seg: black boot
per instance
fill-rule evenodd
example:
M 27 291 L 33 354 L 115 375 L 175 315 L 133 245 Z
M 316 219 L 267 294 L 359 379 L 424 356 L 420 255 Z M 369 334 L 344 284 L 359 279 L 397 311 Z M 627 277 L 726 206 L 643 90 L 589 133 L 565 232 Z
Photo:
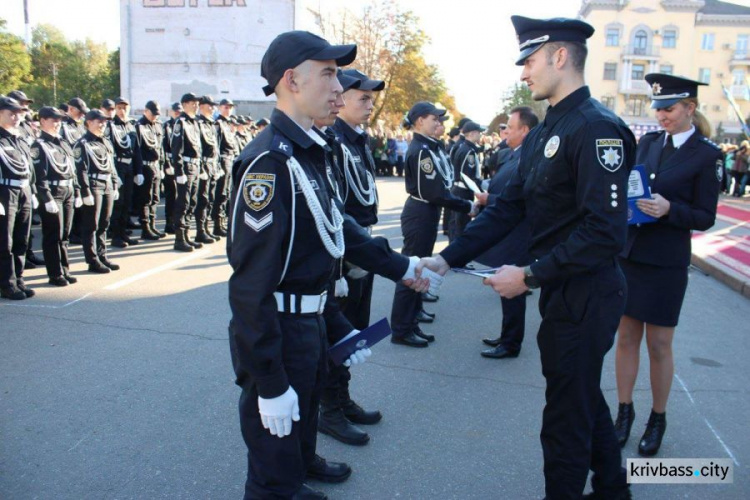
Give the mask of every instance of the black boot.
M 186 229 L 177 229 L 175 232 L 174 250 L 184 252 L 193 252 L 193 247 L 186 242 L 184 236 Z
M 132 238 L 124 231 L 120 234 L 120 239 L 124 242 L 129 246 L 133 246 L 138 244 L 139 242 L 136 238 Z
M 620 445 L 622 448 L 628 440 L 635 415 L 633 404 L 632 402 L 630 403 L 619 403 L 618 414 L 614 425 L 617 438 Z
M 378 423 L 382 418 L 381 412 L 376 410 L 370 411 L 366 411 L 350 398 L 349 393 L 347 389 L 342 389 L 342 402 L 341 404 L 344 415 L 346 419 L 353 423 L 363 425 L 372 425 Z
M 182 229 L 183 233 L 183 238 L 186 243 L 194 248 L 198 249 L 203 247 L 203 244 L 199 242 L 191 240 L 189 234 L 190 228 Z
M 212 234 L 215 236 L 219 236 L 226 237 L 228 234 L 224 227 L 223 229 L 221 222 L 221 219 L 214 219 L 214 228 Z
M 662 413 L 657 413 L 652 410 L 644 433 L 639 444 L 638 451 L 641 456 L 653 456 L 658 452 L 667 426 L 666 419 L 666 412 Z
M 158 235 L 152 232 L 150 225 L 145 221 L 141 221 L 141 239 L 146 240 L 156 241 L 160 239 Z
M 340 483 L 346 481 L 351 475 L 351 469 L 346 463 L 332 462 L 327 461 L 316 454 L 314 459 L 307 471 L 307 478 L 327 483 Z
M 345 444 L 360 446 L 367 444 L 369 441 L 369 435 L 348 421 L 339 405 L 328 406 L 321 402 L 318 426 L 318 431 L 324 434 L 328 435 Z
M 174 225 L 170 222 L 168 222 L 165 226 L 165 230 L 163 231 L 167 234 L 176 234 L 176 233 Z
M 214 239 L 216 241 L 220 241 L 221 237 L 212 233 L 209 227 L 209 221 L 207 218 L 204 222 L 204 231 L 209 237 Z
M 156 234 L 160 239 L 166 237 L 166 232 L 159 231 L 156 227 L 155 224 L 155 217 L 150 217 L 149 222 L 149 227 L 152 233 Z
M 196 236 L 195 241 L 199 243 L 212 244 L 216 242 L 217 240 L 211 237 L 206 230 L 206 220 L 196 220 L 196 228 L 197 232 Z
M 42 259 L 36 256 L 34 252 L 32 250 L 28 250 L 26 254 L 26 264 L 30 263 L 34 266 L 44 266 L 46 262 Z

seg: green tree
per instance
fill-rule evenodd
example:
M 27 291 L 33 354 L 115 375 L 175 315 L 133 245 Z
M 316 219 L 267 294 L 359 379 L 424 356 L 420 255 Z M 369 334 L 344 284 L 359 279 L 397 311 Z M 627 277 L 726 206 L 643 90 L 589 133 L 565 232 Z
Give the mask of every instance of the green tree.
M 0 19 L 0 94 L 6 94 L 9 92 L 25 86 L 31 78 L 31 59 L 22 39 L 8 32 L 6 27 L 7 23 L 4 19 Z
M 546 114 L 547 105 L 547 101 L 535 101 L 532 97 L 532 92 L 525 83 L 518 82 L 506 91 L 503 101 L 501 112 L 507 115 L 514 107 L 525 106 L 531 107 L 541 121 Z

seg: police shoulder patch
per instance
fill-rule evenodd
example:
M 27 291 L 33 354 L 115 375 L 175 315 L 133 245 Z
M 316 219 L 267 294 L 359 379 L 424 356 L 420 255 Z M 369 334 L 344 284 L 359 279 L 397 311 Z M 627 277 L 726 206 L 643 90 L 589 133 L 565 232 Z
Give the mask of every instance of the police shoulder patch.
M 182 132 L 182 119 L 178 119 L 175 123 L 172 133 L 175 136 L 180 136 Z
M 39 158 L 40 154 L 40 147 L 35 145 L 30 148 L 30 155 L 32 159 L 36 161 Z
M 242 191 L 244 200 L 247 206 L 254 211 L 260 211 L 267 207 L 274 197 L 275 191 L 275 174 L 255 173 L 248 172 L 243 179 Z
M 601 166 L 606 170 L 610 172 L 615 172 L 624 164 L 624 154 L 623 141 L 620 139 L 596 139 L 596 150 L 597 158 Z
M 82 146 L 78 145 L 73 149 L 73 155 L 75 160 L 79 160 L 81 158 L 82 154 Z
M 467 160 L 469 165 L 472 166 L 474 166 L 475 162 L 475 155 L 472 153 L 471 152 L 468 156 Z
M 723 160 L 720 158 L 716 160 L 715 168 L 716 170 L 716 175 L 719 182 L 721 182 L 723 178 L 724 172 L 724 164 Z
M 431 174 L 434 170 L 434 166 L 431 158 L 429 156 L 421 160 L 419 165 L 421 170 L 427 174 Z

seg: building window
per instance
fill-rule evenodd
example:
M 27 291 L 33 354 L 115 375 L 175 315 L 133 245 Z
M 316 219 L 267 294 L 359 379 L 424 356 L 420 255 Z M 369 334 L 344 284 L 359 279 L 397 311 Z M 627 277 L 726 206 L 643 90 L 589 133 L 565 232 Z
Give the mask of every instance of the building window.
M 643 96 L 632 96 L 626 100 L 626 104 L 625 115 L 637 117 L 642 116 L 646 116 L 646 110 L 648 107 L 647 97 Z
M 677 33 L 676 30 L 671 29 L 667 30 L 664 30 L 662 44 L 662 48 L 675 48 L 676 46 Z
M 750 36 L 746 34 L 738 35 L 736 43 L 735 56 L 739 58 L 746 58 L 748 51 L 748 41 Z
M 745 76 L 745 71 L 741 69 L 735 69 L 732 73 L 732 85 L 746 85 Z
M 713 50 L 714 48 L 714 41 L 715 37 L 713 33 L 704 33 L 702 36 L 701 49 L 704 50 Z
M 615 97 L 613 96 L 604 96 L 601 98 L 601 102 L 604 106 L 612 111 L 614 111 L 615 103 Z
M 710 72 L 711 72 L 710 68 L 700 68 L 699 71 L 699 75 L 698 80 L 703 83 L 709 84 L 710 82 Z
M 645 73 L 645 66 L 642 64 L 633 64 L 632 66 L 631 79 L 635 81 L 639 81 L 644 79 Z
M 642 55 L 646 54 L 647 50 L 648 40 L 648 36 L 645 30 L 638 30 L 635 35 L 634 40 L 634 53 L 637 55 Z
M 669 75 L 673 75 L 673 65 L 669 64 L 663 64 L 661 65 L 660 66 L 660 73 Z
M 604 80 L 616 80 L 617 63 L 604 63 Z
M 616 47 L 620 45 L 620 40 L 619 42 L 620 34 L 620 30 L 617 28 L 608 28 L 606 32 L 606 46 L 611 46 Z

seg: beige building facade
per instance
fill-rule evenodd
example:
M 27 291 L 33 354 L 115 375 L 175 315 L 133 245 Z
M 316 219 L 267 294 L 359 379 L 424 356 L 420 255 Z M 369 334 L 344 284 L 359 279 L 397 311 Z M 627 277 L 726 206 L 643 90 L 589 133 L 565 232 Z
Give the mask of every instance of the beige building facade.
M 742 132 L 741 124 L 722 87 L 727 88 L 746 119 L 750 113 L 750 7 L 716 0 L 583 0 L 579 17 L 597 29 L 588 43 L 589 54 L 585 75 L 594 96 L 624 119 L 638 135 L 658 127 L 650 102 L 651 88 L 642 77 L 653 72 L 667 73 L 705 82 L 709 85 L 698 90 L 701 109 L 711 122 L 715 138 L 735 140 Z

